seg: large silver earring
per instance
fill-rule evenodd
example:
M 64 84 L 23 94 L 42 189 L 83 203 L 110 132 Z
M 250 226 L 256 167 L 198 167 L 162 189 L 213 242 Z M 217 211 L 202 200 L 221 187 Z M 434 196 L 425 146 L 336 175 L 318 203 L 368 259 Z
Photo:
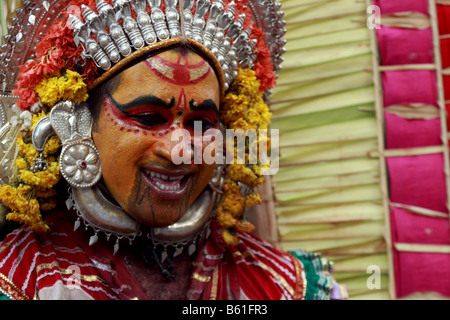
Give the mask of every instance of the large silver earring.
M 58 104 L 53 108 L 50 114 L 50 122 L 56 133 L 59 137 L 63 145 L 60 158 L 60 169 L 63 176 L 71 186 L 78 188 L 88 188 L 96 184 L 101 179 L 101 170 L 99 154 L 91 138 L 92 117 L 88 109 L 87 104 L 75 104 L 66 101 Z
M 100 180 L 102 173 L 99 154 L 91 138 L 92 117 L 86 103 L 73 103 L 69 101 L 63 101 L 54 106 L 49 116 L 42 118 L 36 125 L 33 131 L 32 143 L 41 156 L 46 142 L 56 132 L 63 145 L 60 157 L 60 170 L 63 176 L 70 186 L 70 196 L 66 203 L 68 210 L 75 208 L 79 217 L 75 223 L 74 230 L 79 229 L 82 219 L 86 227 L 94 229 L 94 234 L 90 239 L 89 244 L 93 245 L 98 239 L 98 232 L 104 232 L 108 238 L 114 234 L 117 240 L 113 250 L 117 253 L 120 239 L 125 238 L 131 241 L 140 234 L 140 224 L 131 217 L 119 207 L 108 201 L 96 184 Z M 34 166 L 38 170 L 44 170 L 46 165 L 39 156 Z

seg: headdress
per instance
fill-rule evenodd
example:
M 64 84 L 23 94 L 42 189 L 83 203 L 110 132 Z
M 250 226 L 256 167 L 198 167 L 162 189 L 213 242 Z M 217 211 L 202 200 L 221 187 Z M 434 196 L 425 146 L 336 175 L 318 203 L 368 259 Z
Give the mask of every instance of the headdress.
M 266 102 L 276 79 L 284 51 L 284 23 L 279 3 L 272 0 L 163 0 L 59 0 L 25 0 L 13 19 L 0 54 L 0 83 L 3 92 L 1 97 L 2 107 L 13 107 L 5 112 L 11 119 L 7 124 L 5 120 L 0 132 L 4 147 L 2 160 L 3 184 L 0 188 L 0 198 L 11 210 L 7 218 L 30 225 L 36 232 L 49 230 L 40 213 L 55 206 L 55 185 L 64 177 L 72 187 L 72 196 L 66 203 L 83 212 L 82 204 L 76 202 L 81 196 L 95 201 L 101 195 L 98 189 L 93 188 L 101 175 L 96 150 L 90 138 L 90 118 L 84 104 L 91 90 L 136 59 L 149 52 L 177 45 L 188 45 L 203 53 L 214 67 L 223 91 L 220 119 L 225 127 L 233 129 L 263 129 L 269 127 L 270 115 Z M 234 243 L 233 229 L 248 231 L 253 227 L 241 218 L 245 207 L 259 203 L 261 199 L 252 189 L 262 182 L 261 168 L 264 164 L 249 165 L 233 164 L 225 168 L 219 166 L 211 184 L 211 193 L 221 193 L 215 212 L 217 221 L 224 228 L 223 237 L 227 242 Z M 112 205 L 109 209 L 115 212 L 121 220 L 121 230 L 102 228 L 108 234 L 115 234 L 118 238 L 135 236 L 136 223 L 125 216 Z M 211 210 L 212 202 L 205 208 L 195 208 L 185 216 L 204 225 L 203 216 L 195 218 L 195 211 Z M 93 242 L 100 228 L 88 212 L 82 216 L 95 231 Z M 154 231 L 163 237 L 172 231 L 166 229 Z M 241 196 L 244 184 L 248 190 Z

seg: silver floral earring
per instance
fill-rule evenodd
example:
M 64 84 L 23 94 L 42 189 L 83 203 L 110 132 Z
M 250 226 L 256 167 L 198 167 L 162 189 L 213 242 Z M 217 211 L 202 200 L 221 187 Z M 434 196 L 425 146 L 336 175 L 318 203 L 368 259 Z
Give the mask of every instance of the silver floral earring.
M 50 114 L 50 119 L 52 126 L 59 137 L 63 145 L 60 158 L 60 169 L 63 176 L 71 186 L 78 188 L 88 188 L 96 184 L 101 179 L 101 170 L 99 154 L 91 138 L 91 132 L 92 118 L 87 106 L 87 104 L 74 104 L 70 102 L 63 102 L 56 105 L 52 110 Z
M 99 154 L 91 137 L 92 118 L 86 103 L 73 103 L 69 101 L 63 101 L 54 106 L 49 116 L 43 118 L 36 124 L 32 138 L 33 144 L 38 151 L 43 151 L 46 142 L 50 136 L 56 133 L 60 139 L 63 145 L 60 157 L 60 170 L 63 176 L 70 186 L 70 195 L 66 202 L 67 209 L 76 209 L 78 218 L 75 222 L 74 230 L 78 229 L 83 221 L 86 228 L 90 227 L 94 230 L 94 234 L 89 241 L 89 245 L 93 245 L 98 239 L 98 233 L 103 231 L 109 240 L 111 235 L 116 235 L 116 243 L 113 248 L 115 254 L 119 247 L 119 240 L 126 237 L 131 243 L 140 233 L 140 228 L 138 223 L 119 207 L 110 202 L 102 193 L 97 184 L 102 176 Z M 36 167 L 45 167 L 45 163 L 40 163 L 39 158 Z

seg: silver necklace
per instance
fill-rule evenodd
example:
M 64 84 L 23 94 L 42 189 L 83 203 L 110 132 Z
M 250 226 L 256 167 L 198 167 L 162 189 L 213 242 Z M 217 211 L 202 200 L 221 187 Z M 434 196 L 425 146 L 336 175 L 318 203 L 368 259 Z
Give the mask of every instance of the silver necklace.
M 120 207 L 114 204 L 105 197 L 99 187 L 96 185 L 89 188 L 83 188 L 69 187 L 69 197 L 66 203 L 68 210 L 75 209 L 78 217 L 74 225 L 74 230 L 77 230 L 83 221 L 86 230 L 90 228 L 95 232 L 89 239 L 89 245 L 91 246 L 97 242 L 99 233 L 103 233 L 109 241 L 112 235 L 116 240 L 114 247 L 114 255 L 119 249 L 119 244 L 121 239 L 126 238 L 132 244 L 136 237 L 142 236 L 141 225 L 129 215 Z M 207 187 L 190 207 L 180 220 L 170 226 L 159 228 L 151 228 L 146 237 L 151 240 L 155 248 L 158 246 L 163 248 L 161 254 L 160 261 L 164 262 L 168 256 L 169 248 L 173 248 L 174 257 L 178 256 L 187 248 L 188 254 L 191 255 L 196 251 L 197 245 L 202 234 L 209 229 L 209 223 L 214 206 L 217 200 L 217 192 Z

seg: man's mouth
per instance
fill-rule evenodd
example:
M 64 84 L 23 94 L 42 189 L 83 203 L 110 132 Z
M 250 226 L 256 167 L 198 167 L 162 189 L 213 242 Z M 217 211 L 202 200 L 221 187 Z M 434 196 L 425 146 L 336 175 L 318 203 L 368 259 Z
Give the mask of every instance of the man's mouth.
M 172 173 L 163 173 L 147 169 L 143 169 L 143 174 L 146 180 L 152 188 L 160 197 L 167 198 L 176 199 L 181 197 L 184 193 L 187 185 L 192 175 L 193 174 L 188 173 L 184 174 Z

